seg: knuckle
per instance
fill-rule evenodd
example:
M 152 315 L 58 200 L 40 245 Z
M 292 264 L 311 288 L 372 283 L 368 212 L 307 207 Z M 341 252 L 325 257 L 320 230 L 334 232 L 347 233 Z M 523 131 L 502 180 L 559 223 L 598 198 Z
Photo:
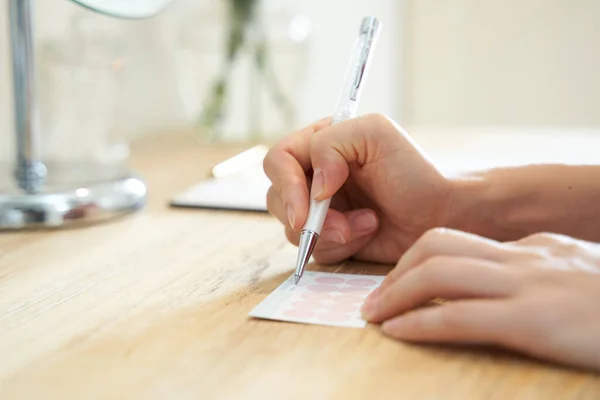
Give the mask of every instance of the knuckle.
M 439 281 L 441 276 L 441 272 L 447 265 L 450 261 L 450 257 L 437 255 L 428 258 L 419 266 L 415 270 L 416 275 L 418 280 L 423 282 L 429 285 L 432 285 Z
M 532 234 L 520 240 L 520 242 L 527 243 L 529 242 L 534 243 L 548 243 L 553 242 L 559 240 L 558 237 L 559 235 L 553 233 L 547 232 L 539 232 Z
M 332 116 L 326 116 L 315 122 L 312 126 L 313 134 L 320 130 L 321 129 L 329 125 L 333 119 Z
M 365 116 L 361 121 L 363 122 L 358 130 L 362 137 L 362 141 L 368 142 L 376 140 L 387 133 L 387 132 L 394 131 L 389 129 L 392 125 L 391 121 L 388 117 L 383 114 L 379 113 L 370 113 Z
M 579 252 L 581 248 L 581 242 L 573 238 L 561 234 L 546 232 L 539 232 L 526 237 L 520 241 L 523 244 L 528 245 L 527 244 L 536 246 L 536 248 L 531 250 L 533 255 L 539 258 L 547 258 L 553 256 L 565 256 Z
M 437 227 L 428 230 L 421 236 L 415 244 L 417 246 L 425 249 L 429 249 L 438 241 L 448 233 L 446 228 Z
M 446 235 L 448 231 L 448 229 L 444 227 L 433 227 L 435 228 L 431 228 L 428 232 L 432 235 L 436 235 L 435 236 L 437 239 L 439 236 Z
M 553 234 L 549 232 L 540 232 L 533 234 L 532 237 L 533 240 L 553 240 L 555 239 Z
M 448 229 L 443 227 L 436 227 L 428 230 L 425 235 L 427 235 L 430 240 L 436 240 L 440 238 L 441 237 L 446 235 L 448 231 Z
M 551 244 L 548 249 L 549 255 L 562 258 L 567 257 L 577 256 L 581 251 L 582 246 L 579 242 L 573 239 L 566 239 L 562 241 L 557 241 Z
M 384 114 L 380 113 L 371 113 L 366 115 L 364 120 L 371 129 L 365 129 L 365 132 L 376 135 L 387 134 L 396 136 L 400 130 L 401 133 L 402 130 L 391 118 Z
M 389 124 L 390 122 L 390 118 L 384 114 L 383 113 L 373 112 L 374 113 L 369 113 L 365 115 L 365 120 L 366 120 L 375 124 L 379 126 L 380 125 Z

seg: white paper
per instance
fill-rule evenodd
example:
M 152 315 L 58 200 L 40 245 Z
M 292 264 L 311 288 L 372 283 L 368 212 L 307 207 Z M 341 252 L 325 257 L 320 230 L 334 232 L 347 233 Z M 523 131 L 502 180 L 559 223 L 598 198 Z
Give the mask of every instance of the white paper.
M 366 322 L 361 318 L 360 309 L 366 297 L 381 284 L 385 276 L 329 273 L 306 271 L 299 283 L 295 286 L 293 274 L 248 314 L 256 318 L 311 324 L 360 328 L 366 326 Z
M 238 173 L 223 177 L 208 179 L 175 196 L 171 202 L 172 206 L 238 210 L 267 212 L 266 196 L 271 183 L 261 168 L 252 168 L 242 173 Z

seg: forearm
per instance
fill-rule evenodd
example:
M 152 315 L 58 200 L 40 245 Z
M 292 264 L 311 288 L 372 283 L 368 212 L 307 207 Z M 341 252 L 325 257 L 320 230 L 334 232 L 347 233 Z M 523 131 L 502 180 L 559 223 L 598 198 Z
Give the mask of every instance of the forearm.
M 536 232 L 549 232 L 560 233 L 586 240 L 600 242 L 600 166 L 538 165 L 502 168 L 466 175 L 453 180 L 453 193 L 448 213 L 449 217 L 448 223 L 449 227 L 504 241 L 515 240 Z

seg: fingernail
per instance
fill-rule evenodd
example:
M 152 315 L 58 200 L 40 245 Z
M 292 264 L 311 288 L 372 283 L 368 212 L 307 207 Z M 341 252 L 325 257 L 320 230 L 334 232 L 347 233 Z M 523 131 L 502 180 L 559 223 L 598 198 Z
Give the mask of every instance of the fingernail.
M 327 239 L 339 244 L 345 244 L 346 242 L 345 238 L 344 237 L 341 233 L 341 232 L 336 229 L 332 228 L 331 228 L 324 230 L 323 234 Z
M 287 214 L 289 221 L 291 227 L 294 228 L 295 222 L 295 217 L 293 208 L 291 205 L 287 205 L 286 210 L 287 208 Z
M 349 222 L 352 228 L 356 232 L 371 232 L 377 225 L 377 220 L 373 214 L 369 212 L 362 213 L 353 215 L 349 218 Z
M 379 287 L 377 288 L 367 296 L 365 300 L 368 301 L 372 301 L 378 298 L 382 291 L 383 291 L 383 287 Z
M 363 319 L 368 321 L 372 318 L 376 304 L 376 302 L 371 299 L 366 299 L 361 308 L 360 311 Z
M 324 179 L 324 175 L 321 169 L 317 167 L 314 171 L 313 176 L 312 187 L 311 194 L 313 198 L 315 198 L 319 197 L 322 192 L 324 191 L 325 187 Z

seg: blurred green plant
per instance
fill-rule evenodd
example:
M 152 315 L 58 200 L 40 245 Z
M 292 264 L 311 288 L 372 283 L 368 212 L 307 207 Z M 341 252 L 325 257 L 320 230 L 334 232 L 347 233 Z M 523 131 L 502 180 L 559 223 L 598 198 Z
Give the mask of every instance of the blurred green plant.
M 223 67 L 211 87 L 198 120 L 200 127 L 208 131 L 209 139 L 213 139 L 217 133 L 217 126 L 226 116 L 225 105 L 229 89 L 229 82 L 234 65 L 241 51 L 246 47 L 250 53 L 253 61 L 253 66 L 258 74 L 256 78 L 260 77 L 264 79 L 274 103 L 282 113 L 286 124 L 290 127 L 294 120 L 294 109 L 291 102 L 282 89 L 270 63 L 267 39 L 264 28 L 258 14 L 261 0 L 226 0 L 228 4 L 228 18 L 227 22 L 228 32 Z M 249 128 L 251 132 L 251 139 L 257 139 L 260 135 L 258 124 L 256 122 Z M 253 114 L 252 118 L 259 118 Z

